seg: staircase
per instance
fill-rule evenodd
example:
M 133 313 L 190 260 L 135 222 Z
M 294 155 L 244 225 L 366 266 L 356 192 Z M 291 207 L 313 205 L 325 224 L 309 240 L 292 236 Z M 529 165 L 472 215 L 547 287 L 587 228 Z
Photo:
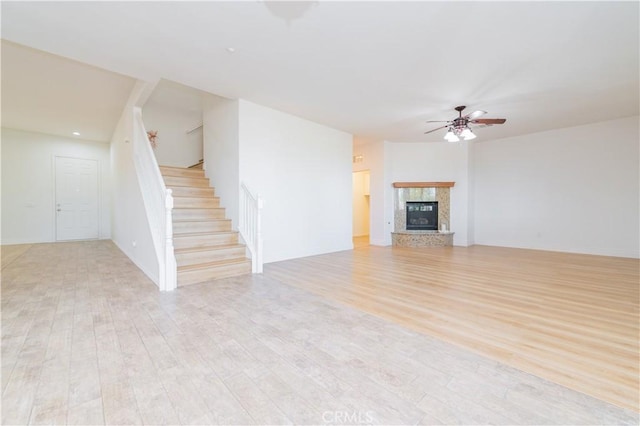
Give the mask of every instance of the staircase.
M 161 166 L 160 170 L 167 187 L 172 189 L 174 198 L 173 221 L 173 241 L 177 267 L 177 285 L 182 286 L 212 280 L 251 273 L 251 261 L 246 258 L 245 246 L 238 243 L 238 232 L 231 230 L 231 221 L 225 218 L 225 209 L 221 208 L 219 198 L 214 196 L 214 188 L 209 187 L 209 180 L 204 175 L 204 170 Z

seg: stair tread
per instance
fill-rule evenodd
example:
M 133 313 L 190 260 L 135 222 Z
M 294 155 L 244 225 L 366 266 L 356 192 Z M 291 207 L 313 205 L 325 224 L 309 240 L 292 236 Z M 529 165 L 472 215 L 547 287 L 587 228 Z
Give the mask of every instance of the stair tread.
M 203 251 L 215 250 L 219 249 L 238 248 L 244 248 L 245 245 L 237 243 L 233 244 L 228 244 L 211 246 L 201 247 L 184 248 L 178 249 L 174 249 L 174 253 L 187 253 Z
M 229 221 L 232 219 L 222 218 L 213 218 L 209 219 L 177 219 L 173 220 L 174 223 L 181 222 L 212 222 L 225 221 Z
M 168 188 L 185 188 L 205 189 L 212 188 L 214 187 L 206 186 L 197 186 L 189 185 L 188 183 L 182 184 L 170 183 L 168 184 L 167 185 L 165 181 L 165 186 Z M 187 177 L 187 179 L 189 179 L 208 180 L 208 178 L 192 177 Z M 168 176 L 171 177 L 176 177 L 174 176 Z
M 215 189 L 215 187 L 211 186 L 194 186 L 187 184 L 182 184 L 170 183 L 168 185 L 165 181 L 165 186 L 169 188 L 193 188 L 197 190 L 206 189 Z M 186 177 L 189 179 L 193 179 L 208 180 L 208 178 L 204 177 Z M 164 176 L 169 178 L 174 177 L 178 177 L 180 178 L 185 176 Z
M 176 179 L 185 179 L 202 181 L 206 180 L 209 181 L 208 177 L 202 176 L 179 176 L 167 175 L 163 175 L 163 178 Z M 165 186 L 173 187 L 174 186 L 178 187 L 189 186 L 187 182 L 181 183 L 183 182 L 175 183 L 172 182 Z
M 221 266 L 234 265 L 251 264 L 251 260 L 244 257 L 240 257 L 236 258 L 228 259 L 223 260 L 189 265 L 178 266 L 177 270 L 180 272 L 192 271 L 202 269 L 207 269 L 212 267 Z
M 189 170 L 189 168 L 187 167 L 169 166 L 170 165 L 159 165 L 160 168 L 169 168 L 183 170 Z
M 182 195 L 174 195 L 173 198 L 191 198 L 206 199 L 219 198 L 219 197 L 212 195 L 199 196 L 195 195 L 186 195 L 188 196 Z
M 194 209 L 203 210 L 207 210 L 211 209 L 218 210 L 224 210 L 224 207 L 174 207 L 173 210 L 196 210 Z
M 184 233 L 180 234 L 180 237 L 191 237 L 195 236 L 214 235 L 231 235 L 238 234 L 238 231 L 228 230 L 230 231 L 222 231 L 204 232 Z
M 219 198 L 215 192 L 214 188 L 197 187 L 189 186 L 184 187 L 176 187 L 170 188 L 172 192 L 172 196 L 175 198 L 188 198 L 192 197 L 199 198 L 207 198 L 212 197 Z
M 207 190 L 212 189 L 210 190 L 215 190 L 215 187 L 209 186 L 194 186 L 186 184 L 186 185 L 175 184 L 173 183 L 166 184 L 166 182 L 165 181 L 165 186 L 170 189 L 176 189 L 181 188 L 179 189 L 187 188 L 191 188 L 195 190 Z
M 206 189 L 211 188 L 213 187 L 205 186 L 196 186 L 190 185 L 187 183 L 183 184 L 185 185 L 175 184 L 173 183 L 168 185 L 167 186 L 165 182 L 165 186 L 170 189 L 179 188 L 187 188 Z M 190 178 L 193 179 L 200 179 L 198 178 Z
M 170 167 L 160 166 L 160 174 L 164 171 L 171 173 L 172 172 L 176 173 L 177 172 L 186 172 L 186 175 L 182 175 L 182 177 L 200 177 L 201 174 L 203 178 L 204 176 L 204 172 L 203 170 L 195 169 L 197 170 L 189 169 L 182 169 L 178 167 Z M 176 177 L 181 177 L 179 176 L 173 176 Z M 171 170 L 166 170 L 168 169 L 173 169 Z
M 227 219 L 212 219 L 208 220 L 204 219 L 180 220 L 173 219 L 173 228 L 174 234 L 179 235 L 194 233 L 204 233 L 227 232 L 232 231 L 231 220 Z
M 182 188 L 186 188 L 205 189 L 214 189 L 213 187 L 205 186 L 195 186 L 186 184 L 184 185 L 176 185 L 174 184 L 168 185 L 167 186 L 165 182 L 165 186 L 170 189 L 174 190 L 175 189 Z
M 176 177 L 199 178 L 207 178 L 204 174 L 203 170 L 195 169 L 177 169 L 169 170 L 165 168 L 161 167 L 160 172 L 163 176 L 168 177 Z

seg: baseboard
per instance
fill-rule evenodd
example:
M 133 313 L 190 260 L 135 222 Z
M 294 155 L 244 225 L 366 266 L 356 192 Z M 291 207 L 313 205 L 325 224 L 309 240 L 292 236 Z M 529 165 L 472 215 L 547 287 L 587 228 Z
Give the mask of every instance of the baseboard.
M 387 242 L 384 241 L 384 239 L 370 239 L 370 245 L 379 246 L 391 246 L 391 244 Z
M 640 252 L 630 252 L 613 248 L 608 248 L 604 250 L 601 248 L 572 248 L 537 246 L 530 246 L 510 244 L 493 244 L 478 242 L 472 245 L 498 247 L 542 251 L 588 255 L 596 256 L 613 257 L 640 259 Z
M 0 245 L 12 245 L 33 244 L 52 243 L 56 241 L 47 240 L 45 241 L 39 240 L 35 241 L 30 239 L 10 239 L 6 240 L 1 240 Z

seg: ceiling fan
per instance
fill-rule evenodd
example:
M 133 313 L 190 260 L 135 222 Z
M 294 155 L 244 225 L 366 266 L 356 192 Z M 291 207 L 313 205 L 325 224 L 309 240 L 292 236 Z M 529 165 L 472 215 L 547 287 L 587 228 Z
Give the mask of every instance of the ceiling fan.
M 470 140 L 476 138 L 476 135 L 471 131 L 470 124 L 477 125 L 484 127 L 490 126 L 496 124 L 502 124 L 506 122 L 506 119 L 502 118 L 478 118 L 484 115 L 487 111 L 475 111 L 463 116 L 462 112 L 467 106 L 458 106 L 454 109 L 460 114 L 457 118 L 449 121 L 439 121 L 431 120 L 426 123 L 447 123 L 444 125 L 424 133 L 426 134 L 431 133 L 448 127 L 448 130 L 444 138 L 450 142 L 456 142 L 463 138 L 463 140 Z

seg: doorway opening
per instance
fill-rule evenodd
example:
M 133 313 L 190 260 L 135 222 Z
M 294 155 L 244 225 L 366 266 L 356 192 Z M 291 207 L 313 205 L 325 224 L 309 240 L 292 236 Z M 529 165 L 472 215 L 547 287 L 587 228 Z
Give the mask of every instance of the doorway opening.
M 370 174 L 369 170 L 353 172 L 353 238 L 354 248 L 365 246 L 369 246 L 370 222 Z

